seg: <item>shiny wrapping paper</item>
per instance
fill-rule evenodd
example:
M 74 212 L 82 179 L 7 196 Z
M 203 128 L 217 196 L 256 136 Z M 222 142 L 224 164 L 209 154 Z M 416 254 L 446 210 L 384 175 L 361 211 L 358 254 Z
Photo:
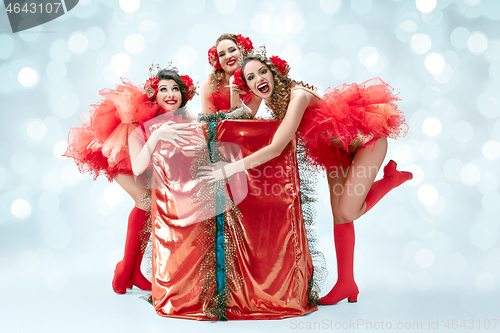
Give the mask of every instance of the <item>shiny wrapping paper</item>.
M 233 176 L 227 185 L 220 181 L 210 191 L 200 185 L 193 173 L 199 164 L 206 165 L 208 161 L 191 150 L 173 148 L 156 150 L 153 156 L 154 177 L 152 195 L 152 210 L 154 234 L 153 249 L 152 301 L 157 313 L 163 316 L 201 320 L 279 319 L 303 315 L 317 309 L 310 301 L 313 267 L 308 245 L 300 201 L 296 146 L 293 140 L 280 156 L 258 167 Z M 218 143 L 232 143 L 231 149 L 219 149 L 220 155 L 229 154 L 241 158 L 264 147 L 270 142 L 279 123 L 266 120 L 226 120 L 219 123 L 212 123 L 215 139 Z M 228 191 L 235 199 L 233 203 L 227 196 Z M 222 203 L 223 209 L 215 210 Z M 239 147 L 241 154 L 233 148 Z

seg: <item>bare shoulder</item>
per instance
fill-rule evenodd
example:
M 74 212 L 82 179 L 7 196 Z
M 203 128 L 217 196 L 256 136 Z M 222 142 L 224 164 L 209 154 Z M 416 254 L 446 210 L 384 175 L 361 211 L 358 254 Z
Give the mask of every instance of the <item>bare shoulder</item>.
M 306 103 L 307 107 L 311 107 L 316 105 L 319 102 L 320 98 L 316 93 L 311 90 L 301 86 L 295 86 L 291 91 L 290 102 L 294 101 L 295 100 L 299 100 L 303 102 L 304 103 Z
M 205 93 L 210 94 L 216 91 L 215 87 L 212 85 L 209 78 L 207 78 L 201 83 L 200 88 L 203 93 Z

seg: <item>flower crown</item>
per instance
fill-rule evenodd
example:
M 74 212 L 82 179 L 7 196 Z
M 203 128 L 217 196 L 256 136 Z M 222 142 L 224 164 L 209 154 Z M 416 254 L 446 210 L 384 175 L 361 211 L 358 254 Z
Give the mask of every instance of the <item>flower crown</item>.
M 157 75 L 162 68 L 157 64 L 152 64 L 149 68 L 149 78 L 144 85 L 143 91 L 147 95 L 150 100 L 152 100 L 157 96 L 159 80 Z M 187 103 L 190 100 L 197 94 L 196 89 L 197 88 L 192 79 L 187 75 L 180 75 L 180 77 L 186 87 L 186 93 L 187 97 L 185 102 Z M 163 69 L 172 71 L 178 74 L 178 70 L 169 63 L 169 65 Z
M 246 85 L 245 81 L 243 77 L 241 67 L 235 71 L 234 76 L 233 84 L 236 86 L 235 91 L 241 94 L 247 94 L 250 92 Z M 281 59 L 277 56 L 272 56 L 268 58 L 277 68 L 280 72 L 282 76 L 287 76 L 290 70 L 290 67 L 286 61 Z M 258 54 L 266 58 L 266 52 L 265 47 L 259 47 Z
M 254 48 L 253 49 L 253 44 L 249 37 L 244 37 L 240 34 L 239 33 L 236 37 L 238 45 L 240 49 L 241 56 L 243 57 L 242 60 L 248 54 L 252 52 Z M 222 69 L 219 58 L 216 48 L 216 46 L 213 46 L 209 49 L 208 54 L 208 59 L 209 63 L 213 68 L 218 69 Z

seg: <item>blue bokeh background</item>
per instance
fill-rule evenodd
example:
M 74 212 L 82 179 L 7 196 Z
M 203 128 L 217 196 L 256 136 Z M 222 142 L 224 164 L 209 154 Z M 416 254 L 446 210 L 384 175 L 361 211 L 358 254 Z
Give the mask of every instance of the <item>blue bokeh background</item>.
M 500 1 L 491 0 L 336 0 L 290 1 L 182 0 L 177 1 L 145 0 L 98 1 L 82 0 L 73 10 L 53 21 L 13 35 L 4 9 L 0 15 L 0 331 L 5 332 L 162 332 L 174 330 L 233 331 L 294 331 L 309 328 L 332 331 L 337 323 L 344 324 L 344 331 L 368 328 L 367 321 L 386 331 L 389 323 L 409 329 L 409 323 L 421 323 L 422 331 L 431 330 L 431 323 L 445 331 L 446 320 L 464 322 L 470 330 L 489 324 L 499 330 L 500 256 L 499 228 L 500 212 Z M 410 130 L 405 138 L 390 141 L 387 159 L 397 160 L 399 168 L 414 172 L 414 179 L 386 196 L 375 208 L 356 222 L 355 274 L 361 292 L 358 303 L 329 306 L 303 318 L 264 322 L 203 323 L 158 317 L 149 304 L 138 297 L 146 293 L 136 290 L 119 297 L 110 288 L 114 265 L 122 257 L 127 217 L 134 203 L 116 184 L 79 174 L 75 164 L 63 158 L 68 132 L 88 116 L 90 105 L 99 101 L 98 90 L 113 87 L 124 77 L 139 85 L 145 82 L 151 62 L 165 66 L 170 62 L 199 83 L 210 73 L 206 52 L 223 32 L 241 33 L 289 62 L 293 78 L 315 85 L 320 92 L 329 87 L 380 77 L 398 90 Z M 326 181 L 320 178 L 317 227 L 320 248 L 325 255 L 330 271 L 323 294 L 336 283 L 336 272 L 331 215 Z M 200 112 L 199 96 L 189 103 L 190 112 Z M 346 326 L 351 320 L 362 326 Z

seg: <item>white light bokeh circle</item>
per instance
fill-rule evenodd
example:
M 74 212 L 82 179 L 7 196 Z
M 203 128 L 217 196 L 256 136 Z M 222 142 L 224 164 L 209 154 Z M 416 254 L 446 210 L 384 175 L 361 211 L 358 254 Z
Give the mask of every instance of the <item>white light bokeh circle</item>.
M 435 9 L 437 4 L 437 0 L 416 0 L 416 6 L 419 11 L 423 13 L 428 13 L 432 12 Z
M 425 248 L 418 250 L 415 256 L 415 261 L 418 266 L 422 268 L 429 268 L 433 265 L 435 260 L 435 256 L 433 252 L 429 249 Z
M 408 33 L 413 33 L 418 30 L 418 25 L 415 21 L 415 20 L 410 19 L 406 19 L 400 23 L 400 28 L 404 31 Z
M 66 160 L 68 158 L 64 156 L 61 156 L 66 152 L 67 148 L 67 141 L 60 141 L 56 143 L 53 149 L 54 156 L 58 159 L 62 160 Z
M 446 201 L 443 196 L 439 195 L 435 203 L 431 206 L 426 207 L 427 211 L 432 215 L 436 216 L 440 215 L 445 211 L 446 207 L 447 206 Z
M 68 41 L 68 47 L 72 52 L 76 54 L 80 54 L 86 51 L 89 45 L 89 42 L 87 37 L 82 33 L 76 33 L 72 35 L 71 36 Z
M 110 184 L 112 185 L 107 186 L 103 192 L 103 195 L 104 199 L 108 205 L 112 206 L 116 206 L 123 200 L 124 196 L 124 190 L 118 185 L 114 183 Z
M 439 135 L 442 129 L 442 127 L 441 123 L 439 119 L 434 117 L 429 117 L 424 120 L 424 121 L 422 125 L 423 132 L 430 137 L 435 137 Z
M 444 57 L 440 54 L 435 52 L 433 52 L 426 55 L 425 60 L 425 66 L 428 71 L 432 74 L 437 75 L 441 73 L 444 69 L 446 64 Z
M 25 87 L 32 87 L 36 85 L 38 81 L 38 75 L 37 71 L 32 68 L 28 67 L 23 67 L 18 74 L 18 79 L 19 83 Z
M 428 184 L 424 184 L 419 187 L 419 188 L 417 192 L 417 195 L 420 202 L 426 206 L 430 207 L 431 206 L 435 204 L 438 198 L 439 194 L 437 188 L 432 185 Z
M 377 50 L 373 47 L 369 46 L 365 46 L 360 50 L 358 54 L 358 58 L 361 63 L 362 64 L 367 67 L 375 65 L 378 62 L 379 58 L 379 54 Z
M 27 127 L 27 133 L 28 137 L 34 141 L 39 141 L 43 139 L 46 136 L 47 132 L 47 128 L 45 124 L 42 121 L 38 120 L 33 120 Z
M 89 48 L 94 49 L 98 49 L 102 47 L 105 43 L 106 39 L 106 35 L 104 31 L 101 29 L 97 27 L 90 27 L 86 32 L 86 36 L 88 40 L 89 45 Z
M 110 63 L 111 67 L 115 74 L 120 75 L 122 75 L 126 73 L 130 68 L 131 64 L 131 60 L 129 55 L 125 53 L 118 53 L 113 56 Z
M 474 163 L 469 163 L 462 168 L 460 173 L 460 177 L 463 183 L 467 185 L 474 185 L 480 181 L 481 177 L 481 172 L 479 167 Z
M 456 124 L 455 125 L 453 129 L 453 135 L 456 140 L 461 143 L 466 143 L 473 139 L 474 134 L 474 130 L 472 126 L 469 122 L 465 121 L 461 121 Z
M 139 9 L 140 5 L 140 0 L 119 0 L 119 4 L 121 9 L 126 12 L 129 13 L 134 13 Z
M 331 71 L 334 77 L 338 80 L 344 80 L 348 78 L 351 74 L 351 65 L 349 61 L 349 60 L 341 58 L 334 60 L 331 66 Z
M 177 59 L 179 63 L 186 67 L 190 67 L 191 66 L 196 62 L 197 58 L 197 52 L 193 47 L 189 46 L 185 46 L 181 48 L 177 54 Z
M 411 41 L 411 47 L 413 51 L 417 54 L 425 54 L 431 50 L 432 44 L 431 38 L 427 35 L 422 33 L 417 33 L 412 36 Z
M 132 54 L 139 54 L 144 50 L 145 44 L 145 40 L 142 34 L 136 33 L 132 34 L 131 34 L 126 37 L 124 42 L 124 46 L 127 51 L 128 52 Z
M 285 17 L 284 24 L 285 31 L 289 33 L 295 34 L 300 33 L 303 29 L 305 24 L 303 19 L 300 15 L 296 14 L 292 14 Z
M 497 160 L 500 156 L 500 144 L 496 141 L 491 140 L 486 142 L 485 142 L 482 148 L 483 155 L 484 155 L 486 159 L 491 160 Z
M 500 114 L 500 103 L 499 99 L 498 92 L 491 91 L 487 91 L 480 94 L 476 101 L 476 105 L 479 110 L 485 117 L 490 118 L 497 118 Z
M 477 33 L 472 33 L 469 37 L 467 41 L 467 46 L 470 52 L 474 54 L 482 54 L 488 47 L 488 40 L 486 36 L 482 33 L 480 32 L 475 32 Z
M 23 199 L 16 199 L 11 205 L 10 209 L 13 216 L 19 219 L 24 219 L 30 216 L 31 212 L 31 206 L 29 202 Z
M 457 27 L 451 32 L 450 39 L 451 43 L 455 48 L 460 49 L 465 49 L 467 46 L 467 40 L 468 42 L 470 35 L 470 30 L 464 27 Z
M 235 10 L 236 6 L 236 0 L 216 0 L 215 3 L 215 5 L 218 11 L 224 14 L 229 14 Z
M 333 14 L 337 12 L 341 7 L 341 0 L 320 0 L 320 7 L 323 12 L 329 14 Z
M 453 69 L 452 68 L 449 64 L 446 63 L 444 69 L 438 74 L 433 76 L 436 81 L 441 84 L 446 84 L 450 82 L 453 77 L 454 73 Z

